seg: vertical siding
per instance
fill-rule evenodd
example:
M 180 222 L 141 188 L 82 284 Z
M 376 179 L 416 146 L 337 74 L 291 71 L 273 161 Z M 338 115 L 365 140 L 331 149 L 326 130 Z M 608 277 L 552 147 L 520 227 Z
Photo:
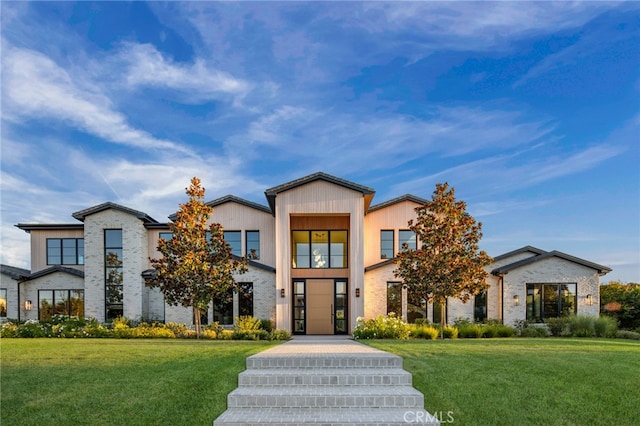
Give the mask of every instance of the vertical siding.
M 399 246 L 398 231 L 408 229 L 408 221 L 417 217 L 415 209 L 419 204 L 409 201 L 404 201 L 375 211 L 366 215 L 364 219 L 364 227 L 365 231 L 364 240 L 365 253 L 364 261 L 366 266 L 370 266 L 385 260 L 380 257 L 380 230 L 394 230 L 394 254 L 399 251 Z
M 47 249 L 46 242 L 48 238 L 83 238 L 83 230 L 30 230 L 31 240 L 31 272 L 34 273 L 47 268 L 52 265 L 47 265 Z M 63 265 L 66 267 L 70 267 L 83 270 L 83 265 Z
M 363 297 L 355 299 L 355 288 L 363 289 L 364 281 L 363 273 L 364 267 L 364 255 L 363 251 L 364 237 L 364 196 L 359 192 L 323 181 L 316 181 L 278 194 L 276 198 L 275 240 L 276 254 L 276 292 L 284 287 L 287 297 L 283 298 L 276 297 L 276 307 L 277 327 L 291 330 L 291 262 L 290 219 L 291 215 L 333 214 L 343 216 L 349 216 L 349 262 L 350 270 L 349 283 L 350 331 L 355 325 L 355 318 L 364 315 L 364 306 Z

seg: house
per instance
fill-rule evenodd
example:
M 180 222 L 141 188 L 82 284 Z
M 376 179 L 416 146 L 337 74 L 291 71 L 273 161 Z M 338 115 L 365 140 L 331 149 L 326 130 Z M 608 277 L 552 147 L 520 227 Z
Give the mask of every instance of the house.
M 235 256 L 247 256 L 248 272 L 234 277 L 240 285 L 230 304 L 211 305 L 203 320 L 231 324 L 235 316 L 248 315 L 273 320 L 277 327 L 299 334 L 349 334 L 359 318 L 394 312 L 411 322 L 424 317 L 437 323 L 444 308 L 449 322 L 459 317 L 481 320 L 498 319 L 508 323 L 525 318 L 540 322 L 547 317 L 574 313 L 598 315 L 599 276 L 610 272 L 609 268 L 558 252 L 527 247 L 498 256 L 488 268 L 490 289 L 465 304 L 451 299 L 445 306 L 426 304 L 412 297 L 394 275 L 394 256 L 404 244 L 414 248 L 420 243 L 406 225 L 409 219 L 415 218 L 415 208 L 426 202 L 420 197 L 406 195 L 378 204 L 372 204 L 375 191 L 371 188 L 323 173 L 316 173 L 266 190 L 266 206 L 230 194 L 207 203 L 215 209 L 210 221 L 222 224 L 225 238 Z M 151 275 L 149 258 L 159 256 L 156 249 L 158 238 L 171 238 L 169 225 L 131 208 L 108 202 L 71 214 L 77 222 L 66 224 L 22 224 L 15 225 L 31 235 L 31 271 L 2 266 L 0 296 L 4 302 L 4 314 L 10 318 L 43 319 L 53 314 L 82 315 L 106 322 L 120 315 L 129 318 L 193 324 L 191 309 L 166 305 L 159 290 L 145 287 L 145 279 Z

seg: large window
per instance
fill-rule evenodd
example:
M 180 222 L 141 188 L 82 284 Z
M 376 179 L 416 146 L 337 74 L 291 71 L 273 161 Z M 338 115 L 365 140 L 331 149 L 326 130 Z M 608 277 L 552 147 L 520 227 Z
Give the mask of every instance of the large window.
M 387 314 L 394 314 L 398 317 L 402 317 L 402 284 L 398 282 L 387 282 Z
M 260 260 L 260 235 L 259 231 L 246 231 L 246 255 L 249 260 Z
M 292 231 L 292 264 L 293 268 L 346 268 L 348 264 L 347 257 L 347 231 L 338 230 L 326 231 L 319 230 L 317 231 Z
M 7 316 L 7 289 L 0 289 L 0 318 L 6 318 Z
M 253 316 L 254 310 L 253 302 L 254 300 L 253 287 L 253 283 L 249 282 L 239 282 L 238 285 L 238 300 L 239 316 Z
M 571 315 L 576 313 L 577 306 L 576 299 L 576 283 L 541 283 L 539 284 L 527 284 L 526 287 L 527 294 L 526 299 L 526 319 L 530 321 L 543 322 L 545 318 L 563 317 Z
M 80 238 L 51 238 L 47 240 L 47 265 L 84 265 L 84 239 Z
M 226 242 L 231 248 L 232 254 L 238 256 L 242 256 L 241 232 L 242 231 L 223 231 L 223 237 Z
M 381 251 L 380 255 L 382 259 L 390 259 L 394 257 L 394 230 L 381 230 L 380 235 L 380 243 Z
M 48 320 L 54 315 L 71 316 L 84 317 L 84 290 L 38 290 L 38 317 L 40 321 Z
M 402 251 L 407 249 L 412 250 L 417 250 L 417 239 L 416 235 L 413 231 L 409 230 L 399 230 L 399 246 Z
M 412 292 L 407 292 L 407 312 L 406 317 L 408 323 L 415 323 L 417 319 L 426 319 L 427 311 L 426 300 Z
M 229 325 L 233 324 L 233 291 L 231 288 L 228 294 L 224 299 L 226 300 L 214 301 L 213 306 L 213 321 L 217 322 L 221 325 Z
M 487 319 L 487 292 L 482 292 L 474 297 L 474 322 L 482 322 Z
M 433 311 L 432 322 L 435 324 L 440 324 L 442 323 L 442 319 L 443 313 L 446 320 L 447 315 L 447 303 L 442 304 L 434 301 L 433 304 Z
M 105 284 L 105 298 L 106 320 L 110 321 L 120 316 L 123 316 L 123 248 L 122 229 L 105 229 L 104 234 Z

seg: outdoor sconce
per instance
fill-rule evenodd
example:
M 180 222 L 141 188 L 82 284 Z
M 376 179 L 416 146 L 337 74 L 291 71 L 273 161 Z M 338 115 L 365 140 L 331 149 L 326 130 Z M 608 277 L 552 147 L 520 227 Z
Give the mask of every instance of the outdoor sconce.
M 355 297 L 358 297 L 356 298 L 360 297 L 360 288 L 356 288 L 355 291 Z
M 283 288 L 280 289 L 280 294 L 281 298 L 284 298 L 285 296 L 285 289 Z
M 586 297 L 586 301 L 587 305 L 592 306 L 593 304 L 593 298 L 592 294 L 588 294 Z
M 26 300 L 25 303 L 24 308 L 25 306 L 25 310 L 30 311 L 32 308 L 32 301 L 30 300 Z
M 519 297 L 518 295 L 514 295 L 513 298 L 513 305 L 515 306 L 519 306 L 520 302 L 519 301 Z

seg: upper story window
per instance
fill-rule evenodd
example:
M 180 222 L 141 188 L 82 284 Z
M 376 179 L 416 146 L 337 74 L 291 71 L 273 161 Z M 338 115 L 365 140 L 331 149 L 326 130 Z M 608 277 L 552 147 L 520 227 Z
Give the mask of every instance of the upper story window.
M 390 259 L 394 257 L 394 230 L 380 230 L 380 246 L 381 250 L 380 257 L 383 259 Z
M 105 284 L 105 297 L 106 319 L 109 321 L 123 315 L 123 277 L 123 236 L 122 229 L 105 229 L 104 234 Z
M 248 259 L 253 260 L 260 260 L 260 235 L 259 231 L 246 231 L 246 255 Z
M 169 241 L 172 239 L 173 235 L 173 233 L 171 232 L 160 232 L 159 234 L 159 238 L 162 239 L 163 239 L 168 242 Z
M 223 237 L 226 242 L 231 248 L 232 254 L 238 256 L 242 256 L 241 233 L 241 231 L 224 231 Z
M 80 238 L 49 238 L 47 241 L 47 265 L 84 265 L 84 239 Z
M 292 264 L 293 268 L 346 268 L 348 264 L 347 249 L 347 231 L 337 230 L 328 231 L 326 230 L 315 230 L 311 231 L 292 231 Z
M 399 244 L 400 250 L 405 250 L 405 243 L 408 250 L 417 250 L 417 238 L 415 232 L 408 230 L 399 230 Z

